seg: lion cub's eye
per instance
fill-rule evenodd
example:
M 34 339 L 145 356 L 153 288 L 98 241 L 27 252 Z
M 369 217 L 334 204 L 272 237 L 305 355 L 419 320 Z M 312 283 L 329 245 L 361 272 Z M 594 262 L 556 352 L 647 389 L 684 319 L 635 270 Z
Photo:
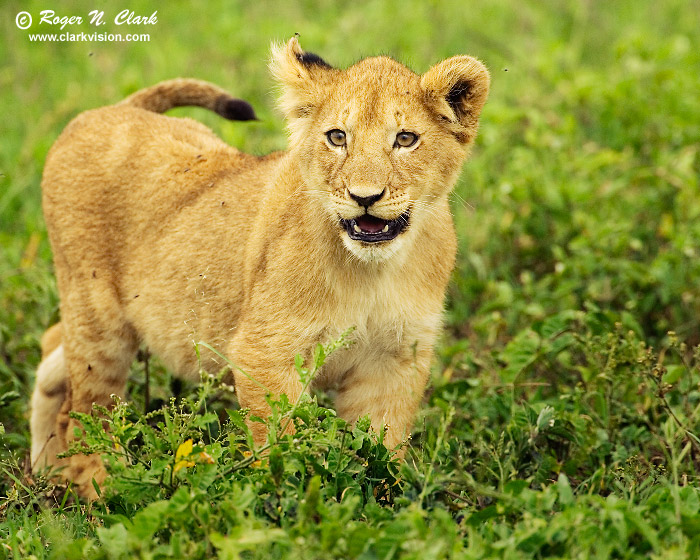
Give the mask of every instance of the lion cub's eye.
M 418 139 L 418 135 L 413 133 L 404 131 L 397 134 L 395 142 L 395 147 L 411 147 L 416 143 Z
M 334 146 L 341 147 L 346 145 L 346 134 L 341 130 L 337 129 L 333 129 L 326 133 L 327 138 L 330 144 Z

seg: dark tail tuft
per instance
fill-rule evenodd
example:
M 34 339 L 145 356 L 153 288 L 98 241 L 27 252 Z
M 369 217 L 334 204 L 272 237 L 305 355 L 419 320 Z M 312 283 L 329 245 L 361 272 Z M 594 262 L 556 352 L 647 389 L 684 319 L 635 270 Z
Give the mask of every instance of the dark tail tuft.
M 244 121 L 258 120 L 252 106 L 247 102 L 243 100 L 231 97 L 227 95 L 223 95 L 218 98 L 214 109 L 217 114 L 229 120 Z

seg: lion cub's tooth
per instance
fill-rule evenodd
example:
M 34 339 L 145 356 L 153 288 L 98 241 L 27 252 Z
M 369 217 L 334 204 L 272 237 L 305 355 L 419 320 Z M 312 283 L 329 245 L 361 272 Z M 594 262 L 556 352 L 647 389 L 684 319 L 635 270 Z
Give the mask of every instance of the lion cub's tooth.
M 389 229 L 388 223 L 387 226 L 386 224 L 382 230 L 382 233 L 386 233 L 390 230 Z
M 354 231 L 358 233 L 361 233 L 362 231 L 359 226 L 355 223 L 353 226 Z

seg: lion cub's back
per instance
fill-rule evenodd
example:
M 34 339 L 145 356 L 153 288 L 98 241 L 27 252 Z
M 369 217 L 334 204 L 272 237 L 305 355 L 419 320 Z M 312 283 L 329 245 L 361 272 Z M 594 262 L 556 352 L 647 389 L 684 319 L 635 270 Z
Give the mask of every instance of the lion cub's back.
M 237 191 L 236 202 L 241 214 L 255 213 L 263 179 L 257 169 L 259 158 L 242 153 L 226 144 L 204 125 L 190 119 L 174 118 L 127 106 L 112 106 L 85 112 L 74 119 L 66 128 L 49 152 L 42 182 L 44 214 L 55 251 L 76 252 L 81 260 L 85 255 L 84 239 L 86 234 L 90 234 L 91 252 L 105 244 L 121 247 L 121 251 L 132 253 L 135 248 L 131 242 L 140 245 L 151 235 L 160 236 L 159 229 L 165 227 L 187 207 L 196 206 L 204 196 L 212 196 L 217 189 L 226 188 Z
M 108 204 L 112 212 L 127 204 L 133 212 L 132 200 L 141 201 L 140 208 L 156 202 L 149 197 L 166 198 L 172 192 L 187 190 L 192 181 L 176 175 L 189 172 L 188 163 L 212 154 L 224 155 L 213 163 L 226 168 L 229 158 L 237 159 L 247 157 L 224 143 L 207 127 L 191 119 L 174 118 L 127 106 L 112 106 L 84 112 L 70 122 L 51 148 L 47 157 L 42 184 L 47 219 L 52 219 L 51 212 L 65 204 L 71 208 L 82 209 L 95 203 Z

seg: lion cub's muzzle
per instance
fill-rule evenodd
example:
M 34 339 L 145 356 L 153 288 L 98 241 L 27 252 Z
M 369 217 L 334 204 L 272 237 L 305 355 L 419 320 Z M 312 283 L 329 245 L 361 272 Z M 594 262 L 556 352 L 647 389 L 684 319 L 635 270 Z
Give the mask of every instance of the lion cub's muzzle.
M 351 239 L 369 243 L 388 241 L 392 240 L 405 230 L 409 223 L 410 215 L 410 208 L 396 219 L 392 220 L 385 220 L 367 213 L 356 218 L 352 219 L 341 219 L 340 222 L 342 227 L 346 230 L 348 235 Z

